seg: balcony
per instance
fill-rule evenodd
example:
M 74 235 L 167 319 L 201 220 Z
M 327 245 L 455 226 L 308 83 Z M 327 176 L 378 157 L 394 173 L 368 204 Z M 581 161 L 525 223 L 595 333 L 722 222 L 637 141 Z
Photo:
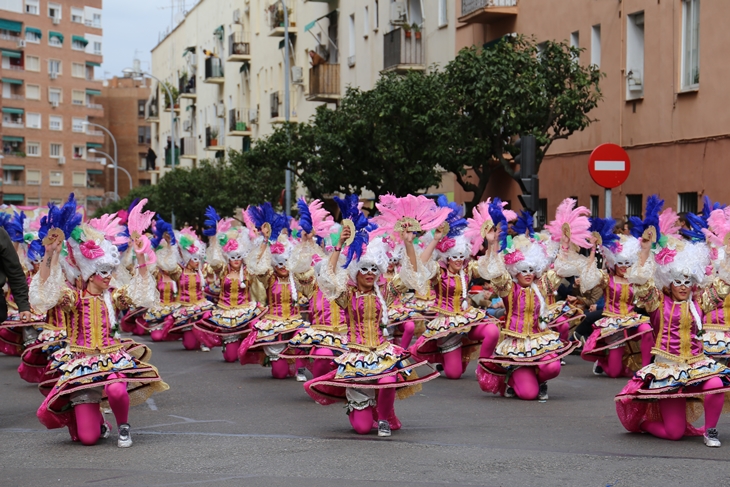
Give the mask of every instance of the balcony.
M 145 120 L 151 122 L 159 122 L 159 110 L 157 98 L 156 97 L 151 99 L 146 106 L 146 115 Z
M 196 137 L 183 137 L 181 140 L 181 152 L 180 157 L 187 159 L 197 159 L 196 144 Z
M 307 97 L 307 101 L 328 102 L 335 102 L 341 98 L 340 89 L 340 64 L 320 64 L 309 69 L 309 93 Z
M 424 50 L 421 36 L 412 31 L 406 31 L 401 28 L 397 28 L 392 31 L 385 34 L 384 41 L 384 58 L 383 71 L 394 71 L 398 72 L 413 71 L 424 71 L 426 68 Z
M 182 98 L 194 100 L 197 98 L 196 89 L 196 78 L 194 75 L 189 77 L 186 73 L 185 75 L 179 78 L 179 82 L 178 86 L 179 92 L 179 97 Z
M 165 148 L 165 166 L 168 167 L 172 167 L 172 152 L 170 148 Z M 180 163 L 180 149 L 177 147 L 175 147 L 175 158 L 174 165 L 179 167 Z
M 102 110 L 103 109 L 103 105 L 94 103 L 86 103 L 87 108 L 92 109 L 98 110 Z
M 469 23 L 489 24 L 506 19 L 516 17 L 518 13 L 518 0 L 462 0 L 461 16 L 458 22 Z
M 212 127 L 206 127 L 205 132 L 205 151 L 219 151 L 226 150 L 221 136 L 216 128 Z
M 216 57 L 208 57 L 205 61 L 205 75 L 204 82 L 206 83 L 223 84 L 225 81 L 223 65 L 221 59 Z
M 251 136 L 252 132 L 250 127 L 247 122 L 242 120 L 241 113 L 242 112 L 248 116 L 248 109 L 245 108 L 242 110 L 233 109 L 229 110 L 228 123 L 228 136 Z
M 269 25 L 270 28 L 269 37 L 284 37 L 285 33 L 284 12 L 280 3 L 277 2 L 272 4 L 267 8 Z M 287 7 L 289 26 L 289 34 L 297 34 L 296 22 L 292 19 L 295 19 L 294 2 L 290 0 L 283 0 Z
M 242 62 L 251 60 L 250 45 L 248 32 L 242 32 L 234 32 L 229 35 L 228 50 L 228 54 L 227 62 Z
M 86 133 L 90 136 L 95 136 L 104 137 L 105 133 L 102 131 L 90 129 L 87 129 Z

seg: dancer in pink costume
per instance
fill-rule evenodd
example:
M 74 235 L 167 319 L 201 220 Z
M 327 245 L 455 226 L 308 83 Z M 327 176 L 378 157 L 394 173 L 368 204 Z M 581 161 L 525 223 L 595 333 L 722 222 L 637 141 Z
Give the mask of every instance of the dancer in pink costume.
M 62 210 L 52 205 L 41 232 L 47 251 L 39 272 L 33 279 L 30 293 L 31 301 L 38 310 L 47 310 L 59 305 L 70 317 L 68 346 L 56 352 L 49 367 L 58 373 L 59 378 L 37 412 L 38 419 L 49 429 L 67 426 L 73 440 L 89 446 L 110 435 L 111 430 L 101 415 L 100 404 L 109 405 L 115 416 L 119 430 L 118 447 L 132 446 L 128 416 L 129 406 L 143 402 L 154 392 L 168 389 L 155 368 L 144 361 L 150 355 L 149 348 L 130 341 L 121 341 L 116 336 L 115 310 L 129 305 L 150 306 L 156 298 L 155 285 L 146 267 L 148 260 L 154 263 L 154 255 L 149 248 L 149 241 L 141 234 L 154 216 L 152 212 L 140 213 L 145 199 L 130 214 L 130 234 L 137 255 L 138 269 L 128 286 L 113 291 L 109 289 L 112 273 L 119 264 L 119 252 L 111 242 L 119 236 L 81 222 L 81 215 L 76 215 L 76 203 L 72 196 Z M 59 262 L 60 251 L 64 238 L 85 282 L 83 289 L 72 289 L 65 285 Z
M 207 258 L 207 264 L 214 271 L 220 292 L 218 301 L 210 316 L 195 323 L 194 328 L 197 337 L 208 346 L 222 346 L 224 362 L 234 362 L 238 360 L 238 351 L 242 341 L 251 330 L 251 325 L 266 309 L 250 298 L 247 282 L 247 273 L 243 262 L 250 250 L 251 243 L 248 237 L 248 231 L 232 227 L 233 220 L 229 218 L 220 218 L 212 207 L 208 207 L 206 224 L 211 229 L 203 232 L 211 238 Z
M 654 362 L 640 369 L 615 398 L 618 416 L 624 427 L 631 432 L 647 432 L 660 438 L 678 440 L 684 436 L 704 434 L 704 443 L 710 447 L 720 447 L 717 425 L 726 396 L 730 389 L 730 370 L 704 354 L 703 344 L 698 335 L 702 329 L 701 310 L 693 298 L 693 290 L 706 279 L 706 270 L 709 263 L 709 253 L 705 245 L 680 241 L 672 237 L 665 238 L 655 230 L 659 225 L 647 226 L 642 231 L 640 256 L 637 264 L 630 269 L 628 278 L 635 286 L 635 294 L 639 305 L 648 311 L 656 336 L 655 346 L 652 350 Z M 697 406 L 704 404 L 705 427 L 698 429 L 690 424 L 701 416 L 703 410 Z
M 388 312 L 389 322 L 393 332 L 393 342 L 404 348 L 408 348 L 414 336 L 419 337 L 425 330 L 424 322 L 426 318 L 420 313 L 404 305 L 404 301 L 413 297 L 412 293 L 407 292 L 385 297 L 386 300 L 393 303 L 389 306 Z M 387 244 L 389 261 L 386 273 L 380 279 L 379 285 L 388 292 L 398 288 L 398 274 L 405 249 L 403 245 L 399 244 L 389 237 L 384 237 L 383 242 Z
M 272 376 L 277 379 L 284 379 L 291 375 L 297 375 L 297 381 L 305 381 L 304 370 L 307 363 L 303 357 L 295 360 L 295 370 L 290 370 L 290 362 L 281 356 L 289 341 L 299 330 L 309 326 L 309 322 L 303 319 L 300 313 L 300 306 L 305 305 L 313 291 L 314 274 L 310 265 L 311 259 L 304 265 L 302 269 L 294 269 L 295 262 L 290 259 L 293 247 L 286 234 L 288 227 L 287 216 L 275 213 L 269 202 L 257 207 L 249 207 L 248 213 L 261 235 L 246 259 L 246 264 L 249 276 L 248 284 L 252 299 L 264 306 L 268 306 L 268 312 L 252 325 L 251 333 L 243 340 L 238 351 L 239 360 L 241 364 L 257 363 L 263 365 L 270 363 Z
M 593 370 L 596 375 L 604 373 L 609 377 L 614 378 L 633 375 L 635 371 L 651 362 L 651 349 L 654 338 L 649 318 L 634 312 L 635 288 L 626 277 L 630 269 L 637 261 L 640 248 L 639 240 L 632 236 L 618 235 L 613 233 L 615 222 L 611 219 L 605 220 L 596 218 L 591 221 L 595 244 L 587 263 L 580 275 L 581 291 L 586 292 L 596 288 L 601 289 L 605 298 L 604 316 L 593 324 L 593 331 L 584 346 L 581 355 L 583 359 L 594 363 Z M 595 260 L 595 247 L 599 247 L 604 258 L 604 264 L 607 270 L 598 269 Z M 640 351 L 640 361 L 633 351 L 638 344 Z
M 377 283 L 377 277 L 387 269 L 387 256 L 382 240 L 376 239 L 363 250 L 363 246 L 368 240 L 366 219 L 358 218 L 357 197 L 353 195 L 346 198 L 345 202 L 336 198 L 341 207 L 345 207 L 343 213 L 353 225 L 343 225 L 342 241 L 350 243 L 344 269 L 340 257 L 341 248 L 337 247 L 318 278 L 320 288 L 344 310 L 347 318 L 348 351 L 335 359 L 338 369 L 305 383 L 305 390 L 318 403 L 326 405 L 339 401 L 346 401 L 349 420 L 354 430 L 359 434 L 369 434 L 377 420 L 378 435 L 384 437 L 390 436 L 392 430 L 401 429 L 401 424 L 394 411 L 394 402 L 397 396 L 402 399 L 418 392 L 421 383 L 436 378 L 438 374 L 423 360 L 413 359 L 409 352 L 387 341 L 382 332 L 387 328 L 387 304 Z M 427 373 L 416 375 L 414 368 L 425 366 Z
M 189 227 L 175 233 L 182 263 L 182 270 L 177 282 L 179 307 L 165 321 L 162 338 L 166 340 L 181 335 L 184 348 L 188 350 L 195 350 L 210 351 L 209 347 L 205 344 L 200 342 L 193 329 L 193 325 L 198 321 L 209 317 L 215 305 L 206 299 L 203 291 L 207 281 L 204 277 L 203 270 L 208 274 L 208 268 L 204 266 L 205 262 L 205 246 L 191 227 Z
M 488 246 L 487 254 L 478 261 L 480 275 L 491 283 L 499 296 L 503 298 L 506 309 L 506 320 L 501 331 L 502 339 L 497 345 L 497 339 L 490 337 L 491 350 L 483 348 L 477 371 L 477 377 L 482 390 L 509 397 L 517 397 L 524 400 L 548 400 L 547 381 L 558 376 L 561 368 L 560 359 L 570 353 L 577 343 L 561 341 L 559 334 L 549 328 L 545 318 L 547 308 L 544 297 L 540 292 L 535 282 L 551 264 L 543 243 L 535 238 L 531 215 L 523 212 L 513 227 L 517 235 L 513 237 L 507 236 L 507 222 L 502 213 L 500 200 L 496 199 L 489 207 L 494 226 L 485 229 Z M 566 249 L 558 257 L 556 264 L 568 265 L 560 259 L 567 259 L 568 244 L 580 242 L 582 234 L 577 232 L 572 236 L 562 236 L 561 246 Z

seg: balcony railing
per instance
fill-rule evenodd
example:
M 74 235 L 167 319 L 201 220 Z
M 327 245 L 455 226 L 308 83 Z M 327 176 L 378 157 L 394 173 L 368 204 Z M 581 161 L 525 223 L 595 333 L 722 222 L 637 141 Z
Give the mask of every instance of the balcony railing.
M 384 43 L 384 71 L 391 70 L 401 71 L 414 70 L 425 70 L 425 59 L 423 45 L 421 37 L 422 32 L 417 33 L 412 31 L 406 31 L 401 28 L 397 28 L 392 31 L 385 34 Z
M 190 76 L 186 76 L 180 77 L 179 80 L 178 87 L 180 96 L 184 98 L 194 98 L 196 94 L 196 79 L 195 75 Z
M 517 15 L 518 11 L 518 0 L 462 0 L 461 16 L 458 21 L 470 23 L 482 23 L 487 24 L 513 16 Z
M 214 57 L 208 57 L 205 61 L 205 81 L 215 83 L 222 83 L 224 80 L 224 71 L 222 62 L 220 58 Z
M 157 98 L 153 98 L 146 106 L 146 117 L 148 120 L 153 119 L 159 119 L 159 111 L 158 102 Z
M 181 140 L 181 157 L 186 158 L 197 158 L 196 145 L 196 138 L 191 136 L 189 137 L 183 137 Z
M 6 34 L 2 33 L 4 34 L 0 34 L 0 40 L 15 41 L 22 39 L 24 38 L 19 35 Z
M 214 138 L 213 130 L 217 130 L 212 127 L 206 127 L 205 132 L 205 145 L 206 149 L 215 148 L 215 150 L 223 150 L 223 142 L 221 133 L 216 133 Z
M 336 100 L 340 98 L 340 64 L 320 64 L 309 69 L 309 93 L 308 100 L 313 101 L 325 101 Z
M 10 94 L 6 96 L 3 96 L 4 99 L 17 100 L 23 100 L 25 99 L 24 95 L 18 94 Z
M 95 130 L 89 129 L 87 129 L 87 135 L 94 136 L 100 136 L 102 137 L 106 134 L 102 131 Z
M 24 185 L 24 184 L 23 180 L 8 180 L 6 179 L 1 182 L 5 186 L 20 186 Z
M 242 117 L 242 113 L 248 117 L 249 112 L 247 108 L 242 108 L 240 109 L 230 109 L 228 115 L 228 135 L 250 135 L 251 128 L 249 126 L 246 120 Z
M 284 16 L 284 12 L 279 1 L 272 2 L 268 9 L 268 18 L 270 29 L 269 36 L 283 37 L 285 33 Z M 283 0 L 288 10 L 289 29 L 291 33 L 296 31 L 295 12 L 295 2 L 291 0 Z
M 228 50 L 228 56 L 227 61 L 245 61 L 251 59 L 250 45 L 248 33 L 239 31 L 238 32 L 234 32 L 229 35 Z
M 165 166 L 168 167 L 172 167 L 172 152 L 169 148 L 165 148 Z M 175 166 L 179 166 L 180 149 L 179 147 L 175 147 Z
M 19 129 L 25 128 L 25 124 L 21 121 L 3 121 L 2 123 L 2 127 L 5 128 L 21 128 Z
M 24 71 L 24 66 L 11 64 L 4 67 L 2 68 L 5 69 L 6 69 L 14 71 Z
M 97 28 L 101 28 L 101 23 L 99 22 L 95 22 L 92 20 L 88 19 L 84 21 L 85 26 L 87 26 Z
M 103 109 L 103 105 L 99 104 L 91 103 L 87 103 L 87 108 L 94 109 L 99 109 L 97 110 Z

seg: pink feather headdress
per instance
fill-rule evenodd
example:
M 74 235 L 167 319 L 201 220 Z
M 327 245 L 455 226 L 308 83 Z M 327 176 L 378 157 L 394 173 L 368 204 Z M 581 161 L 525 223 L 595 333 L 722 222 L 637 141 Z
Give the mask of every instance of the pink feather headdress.
M 491 198 L 487 198 L 487 200 L 480 203 L 472 210 L 472 217 L 467 219 L 467 228 L 464 233 L 469 242 L 472 255 L 476 255 L 479 251 L 484 240 L 486 232 L 490 229 L 493 224 L 492 218 L 489 213 L 489 206 L 491 202 Z M 514 211 L 502 209 L 507 222 L 511 222 L 517 219 L 517 215 Z M 503 209 L 508 204 L 507 202 L 502 202 Z
M 571 198 L 566 198 L 557 208 L 555 219 L 544 227 L 550 232 L 552 241 L 560 241 L 564 233 L 569 236 L 570 242 L 582 248 L 590 248 L 591 246 L 589 239 L 591 237 L 589 217 L 591 213 L 586 207 L 580 206 L 575 209 L 576 200 Z
M 379 227 L 371 233 L 371 237 L 387 233 L 395 238 L 399 239 L 399 233 L 403 230 L 419 232 L 432 230 L 437 228 L 447 219 L 452 209 L 448 207 L 439 207 L 436 202 L 422 195 L 417 196 L 409 195 L 399 198 L 389 194 L 382 195 L 376 206 L 381 213 L 372 219 Z
M 252 241 L 256 237 L 257 233 L 256 227 L 248 212 L 249 207 L 242 211 L 244 223 L 249 233 L 249 237 Z
M 127 225 L 129 230 L 130 238 L 136 252 L 145 254 L 146 263 L 151 264 L 156 263 L 156 255 L 148 237 L 144 233 L 151 225 L 156 212 L 150 211 L 141 212 L 148 200 L 146 198 L 141 200 L 138 204 L 133 207 L 128 216 Z
M 666 208 L 659 216 L 659 228 L 661 236 L 673 237 L 681 240 L 682 237 L 679 231 L 681 226 L 679 222 L 679 215 L 671 208 Z
M 730 207 L 713 210 L 708 218 L 708 229 L 704 229 L 701 231 L 705 234 L 707 241 L 713 244 L 717 247 L 723 247 L 728 243 L 730 243 Z
M 311 215 L 313 230 L 318 237 L 324 238 L 330 235 L 330 230 L 333 224 L 335 223 L 333 218 L 329 212 L 324 207 L 324 203 L 317 198 L 308 204 L 309 211 Z
M 103 215 L 99 218 L 90 220 L 88 225 L 101 232 L 105 235 L 105 239 L 117 246 L 123 245 L 128 242 L 129 238 L 123 235 L 125 229 L 121 222 L 122 219 L 115 213 L 113 214 L 107 214 Z

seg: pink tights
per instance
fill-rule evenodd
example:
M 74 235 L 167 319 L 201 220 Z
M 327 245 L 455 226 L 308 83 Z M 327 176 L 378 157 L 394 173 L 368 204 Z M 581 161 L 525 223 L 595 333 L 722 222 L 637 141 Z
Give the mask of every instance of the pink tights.
M 642 368 L 650 364 L 652 357 L 651 350 L 654 345 L 654 339 L 653 332 L 652 328 L 650 324 L 645 323 L 639 326 L 637 330 L 638 332 L 642 332 L 649 329 L 649 332 L 642 334 L 640 340 L 640 346 L 642 358 Z
M 379 420 L 388 420 L 394 413 L 394 404 L 396 393 L 396 388 L 385 388 L 378 391 L 376 411 Z M 352 410 L 349 415 L 349 418 L 352 426 L 358 434 L 368 434 L 371 430 L 373 426 L 373 407 L 368 407 L 362 410 Z M 397 381 L 396 376 L 384 377 L 378 380 L 378 384 L 392 383 Z
M 474 325 L 468 335 L 469 339 L 482 342 L 480 350 L 480 357 L 490 357 L 493 353 L 499 339 L 499 330 L 495 324 L 491 323 L 486 323 L 479 325 Z M 461 349 L 456 349 L 443 354 L 443 361 L 444 375 L 448 378 L 454 380 L 459 379 L 462 375 L 465 369 L 465 365 L 462 360 L 462 353 Z
M 103 422 L 103 417 L 98 403 L 87 403 L 74 406 L 74 412 L 78 437 L 82 444 L 88 446 L 95 444 L 99 439 Z M 104 389 L 108 399 L 109 404 L 115 416 L 117 426 L 128 422 L 129 402 L 129 397 L 125 382 L 107 384 Z M 110 378 L 116 378 L 118 374 L 111 374 Z
M 238 349 L 241 343 L 241 340 L 237 340 L 239 341 L 229 343 L 224 346 L 223 357 L 225 362 L 234 362 L 238 360 Z
M 525 366 L 517 368 L 512 374 L 508 382 L 509 385 L 514 388 L 515 393 L 520 399 L 527 400 L 533 400 L 537 398 L 539 391 L 539 384 L 543 383 L 558 376 L 561 368 L 559 359 L 546 364 L 535 366 Z
M 615 378 L 623 376 L 631 376 L 632 372 L 623 365 L 624 347 L 619 348 L 609 349 L 607 357 L 598 359 L 598 363 L 602 367 L 605 374 L 611 378 Z M 653 333 L 650 331 L 640 336 L 640 345 L 642 360 L 642 366 L 648 366 L 651 362 L 651 350 L 654 344 Z M 651 330 L 651 324 L 643 324 L 638 327 L 637 331 L 642 332 L 646 330 Z
M 314 355 L 323 358 L 315 359 L 312 368 L 312 374 L 314 378 L 322 376 L 330 372 L 331 368 L 332 358 L 334 354 L 332 350 L 325 348 L 316 348 L 314 351 Z
M 570 326 L 568 320 L 563 316 L 556 320 L 556 325 L 553 326 L 554 329 L 556 329 L 560 336 L 561 341 L 565 342 L 569 341 L 569 336 Z
M 641 424 L 642 430 L 660 438 L 672 440 L 678 440 L 682 438 L 686 430 L 687 425 L 686 418 L 686 398 L 671 398 L 669 399 L 661 399 L 658 403 L 663 421 L 647 421 Z M 724 393 L 704 395 L 705 429 L 716 427 L 721 413 L 724 401 Z M 724 385 L 719 377 L 714 377 L 701 385 L 687 390 L 706 391 L 720 388 Z
M 183 332 L 182 338 L 183 345 L 186 350 L 198 350 L 200 347 L 200 343 L 192 330 Z
M 400 345 L 402 348 L 407 349 L 409 346 L 414 334 L 415 330 L 415 324 L 413 320 L 402 323 L 403 324 L 399 325 L 400 329 L 403 333 L 401 338 Z

